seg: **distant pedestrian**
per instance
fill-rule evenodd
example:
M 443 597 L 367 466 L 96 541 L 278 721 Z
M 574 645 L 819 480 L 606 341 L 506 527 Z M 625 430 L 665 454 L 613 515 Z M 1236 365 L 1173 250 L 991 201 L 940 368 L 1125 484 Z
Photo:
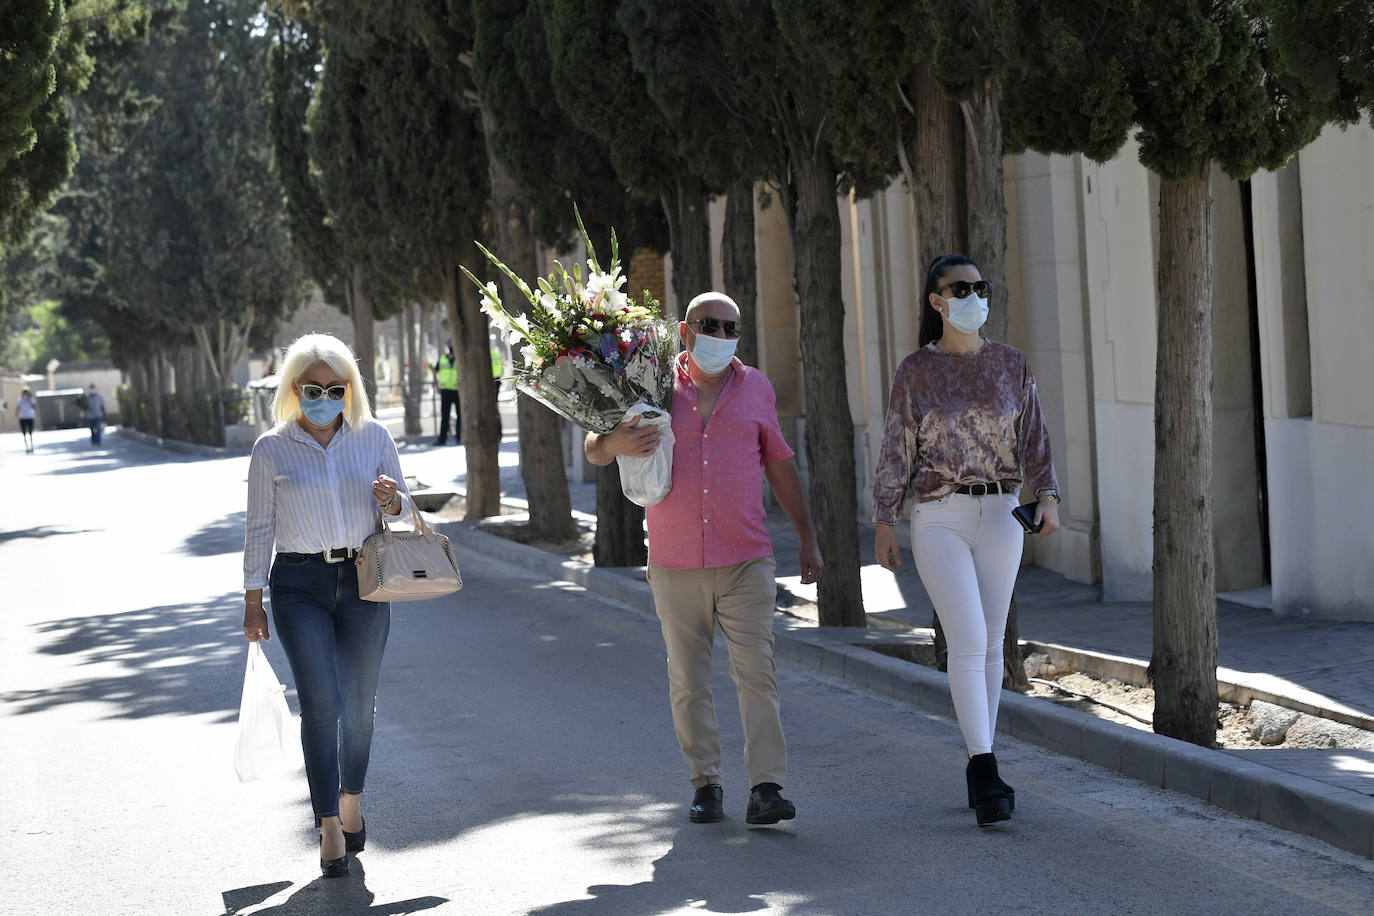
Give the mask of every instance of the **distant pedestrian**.
M 102 444 L 104 424 L 104 410 L 103 397 L 97 392 L 96 385 L 91 383 L 85 395 L 85 418 L 90 430 L 91 444 L 98 446 Z
M 37 407 L 37 403 L 30 389 L 24 388 L 15 407 L 25 447 L 26 453 L 34 453 L 33 432 Z
M 338 338 L 313 333 L 297 340 L 286 354 L 272 411 L 277 425 L 257 440 L 250 458 L 244 562 L 244 634 L 251 641 L 270 637 L 262 596 L 263 585 L 270 585 L 272 617 L 293 675 L 301 707 L 301 735 L 312 806 L 321 835 L 320 866 L 325 877 L 348 873 L 347 852 L 362 851 L 367 836 L 359 803 L 370 758 L 380 666 L 389 631 L 390 604 L 360 600 L 355 562 L 358 548 L 378 523 L 378 511 L 394 516 L 411 511 L 396 447 L 386 428 L 373 417 L 354 354 Z
M 646 510 L 649 544 L 648 574 L 667 650 L 669 693 L 675 730 L 695 791 L 688 817 L 693 822 L 714 822 L 724 818 L 720 741 L 711 689 L 713 641 L 718 625 L 727 643 L 745 734 L 744 756 L 751 787 L 745 822 L 770 825 L 795 816 L 795 805 L 780 794 L 786 777 L 787 759 L 773 655 L 772 623 L 776 604 L 775 564 L 761 492 L 765 479 L 802 540 L 798 558 L 802 583 L 817 582 L 823 566 L 792 451 L 783 438 L 776 412 L 774 390 L 765 375 L 734 357 L 741 326 L 739 306 L 722 293 L 705 293 L 691 300 L 679 329 L 688 350 L 678 355 L 671 413 L 674 438 L 671 491 L 664 500 Z M 656 450 L 657 427 L 636 428 L 638 417 L 604 436 L 588 434 L 585 451 L 592 463 L 605 466 L 621 454 L 648 456 Z
M 1000 779 L 992 749 L 1003 677 L 1003 634 L 1024 545 L 1022 528 L 1012 515 L 1023 482 L 1039 495 L 1034 520 L 1042 537 L 1059 528 L 1057 483 L 1035 383 L 1024 355 L 1010 346 L 980 337 L 991 287 L 971 259 L 958 254 L 939 257 L 929 267 L 921 318 L 920 349 L 900 363 L 893 382 L 874 488 L 875 554 L 880 565 L 895 572 L 902 562 L 894 529 L 908 494 L 916 497 L 911 519 L 912 550 L 919 573 L 948 641 L 948 676 L 955 709 L 970 758 L 966 773 L 969 803 L 980 826 L 1010 818 L 1015 792 Z
M 454 416 L 454 432 L 455 444 L 461 444 L 461 407 L 459 395 L 458 370 L 452 346 L 448 345 L 444 354 L 432 368 L 439 391 L 441 402 L 441 416 L 439 433 L 435 445 L 445 445 L 448 439 L 450 410 Z

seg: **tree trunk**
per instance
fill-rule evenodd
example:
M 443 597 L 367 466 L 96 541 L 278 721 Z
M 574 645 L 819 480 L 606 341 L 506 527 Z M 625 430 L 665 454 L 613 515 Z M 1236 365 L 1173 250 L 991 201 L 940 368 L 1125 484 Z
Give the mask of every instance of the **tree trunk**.
M 964 251 L 966 247 L 964 185 L 965 175 L 963 124 L 958 104 L 946 98 L 937 84 L 922 67 L 915 78 L 915 100 L 917 123 L 911 158 L 914 173 L 907 177 L 913 194 L 919 256 L 919 283 L 924 284 L 924 272 L 937 256 Z
M 691 176 L 685 176 L 678 179 L 675 190 L 662 199 L 669 229 L 673 271 L 672 283 L 677 305 L 677 316 L 681 316 L 692 298 L 711 289 L 710 235 L 708 204 L 709 199 L 701 179 Z
M 577 529 L 571 513 L 571 502 L 562 446 L 561 421 L 558 415 L 521 393 L 517 403 L 517 422 L 520 445 L 520 468 L 529 508 L 529 533 L 535 540 L 558 543 L 576 537 Z M 493 151 L 489 150 L 488 160 L 498 255 L 514 273 L 532 286 L 541 273 L 536 244 L 531 228 L 531 205 L 526 194 Z M 501 277 L 502 300 L 510 310 L 523 315 L 529 312 L 528 302 L 509 281 Z M 513 348 L 512 359 L 517 361 L 517 369 L 524 364 L 518 350 Z M 489 115 L 483 114 L 488 136 L 494 131 Z
M 156 350 L 147 358 L 148 401 L 145 431 L 156 436 L 162 436 L 164 431 L 163 412 L 164 370 L 162 354 Z
M 966 146 L 967 178 L 968 254 L 978 265 L 983 276 L 993 282 L 993 292 L 989 302 L 989 315 L 983 335 L 1005 343 L 1008 331 L 1005 255 L 1006 249 L 1006 214 L 1003 181 L 1003 130 L 999 104 L 997 81 L 985 80 L 981 91 L 972 100 L 962 103 L 968 134 Z
M 639 566 L 647 564 L 647 551 L 644 532 L 644 509 L 628 500 L 623 494 L 617 461 L 598 469 L 596 473 L 597 523 L 593 548 L 594 565 L 599 567 L 616 566 Z
M 756 325 L 758 289 L 755 230 L 754 195 L 755 187 L 752 179 L 743 179 L 731 186 L 727 199 L 721 245 L 724 292 L 733 298 L 741 308 L 743 323 L 736 354 L 745 365 L 758 366 L 758 329 Z
M 979 266 L 981 274 L 993 282 L 987 323 L 983 330 L 984 336 L 1004 342 L 1008 339 L 1009 326 L 1006 263 L 1006 217 L 1003 156 L 1003 129 L 999 103 L 999 88 L 996 80 L 988 79 L 974 99 L 962 104 L 968 128 L 967 160 L 968 253 Z M 1013 596 L 1004 636 L 1005 687 L 1023 691 L 1029 688 L 1022 665 L 1015 600 Z
M 354 334 L 354 351 L 369 402 L 376 409 L 375 351 L 375 330 L 372 304 L 364 289 L 362 268 L 358 265 L 353 265 L 347 298 Z
M 920 295 L 924 288 L 925 272 L 936 258 L 945 254 L 963 252 L 967 247 L 965 192 L 966 172 L 963 118 L 958 104 L 948 99 L 924 67 L 919 67 L 913 81 L 914 113 L 917 123 L 911 158 L 912 169 L 906 178 L 914 200 L 914 213 L 918 244 Z M 937 670 L 947 671 L 947 644 L 938 615 L 932 615 Z
M 1155 688 L 1154 731 L 1209 748 L 1215 744 L 1218 709 L 1216 670 L 1218 653 L 1213 532 L 1212 437 L 1212 192 L 1209 166 L 1205 164 L 1196 175 L 1181 181 L 1163 181 L 1160 192 L 1158 293 L 1159 297 L 1155 407 L 1156 443 L 1155 448 L 1153 570 L 1154 640 L 1149 672 Z
M 459 273 L 457 262 L 445 269 L 444 293 L 459 371 L 459 392 L 462 426 L 462 437 L 466 461 L 466 519 L 491 517 L 500 514 L 499 450 L 501 435 L 501 424 L 496 402 L 496 386 L 493 380 L 487 319 L 480 309 L 480 300 L 471 283 Z M 459 245 L 460 262 L 475 274 L 481 269 L 475 248 L 467 255 L 467 245 Z
M 405 357 L 404 388 L 404 429 L 407 436 L 416 438 L 422 434 L 421 419 L 421 397 L 425 373 L 420 352 L 418 327 L 420 307 L 415 302 L 406 305 L 397 320 L 401 325 Z
M 823 626 L 866 626 L 860 582 L 853 422 L 849 410 L 844 354 L 844 309 L 841 289 L 840 226 L 836 192 L 837 176 L 828 151 L 823 148 L 793 151 L 793 199 L 788 211 L 800 316 L 800 340 L 806 409 L 805 444 L 808 462 L 810 503 L 825 568 L 818 585 L 819 622 Z

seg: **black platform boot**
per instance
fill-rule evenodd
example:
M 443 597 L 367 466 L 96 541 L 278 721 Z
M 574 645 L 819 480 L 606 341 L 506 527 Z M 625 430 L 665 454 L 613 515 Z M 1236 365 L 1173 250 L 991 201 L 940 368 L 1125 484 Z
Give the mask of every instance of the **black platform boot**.
M 1014 788 L 998 778 L 1003 790 L 1007 797 L 1010 811 L 1014 812 L 1015 806 L 1015 795 Z M 966 769 L 966 777 L 968 785 L 968 807 L 971 809 L 975 808 L 974 794 L 972 776 Z
M 995 758 L 992 752 L 973 756 L 966 767 L 966 775 L 970 788 L 977 822 L 981 827 L 1009 819 L 1011 815 L 1010 802 L 998 774 Z

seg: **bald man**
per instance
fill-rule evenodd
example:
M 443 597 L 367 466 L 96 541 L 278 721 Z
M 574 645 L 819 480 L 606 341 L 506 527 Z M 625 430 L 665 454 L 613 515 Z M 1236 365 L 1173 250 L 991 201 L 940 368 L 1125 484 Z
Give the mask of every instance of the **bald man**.
M 772 824 L 795 817 L 795 805 L 780 794 L 786 775 L 786 754 L 774 668 L 772 622 L 775 606 L 775 563 L 761 497 L 765 478 L 802 540 L 798 558 L 803 583 L 817 582 L 823 566 L 793 455 L 779 428 L 773 388 L 765 375 L 734 357 L 741 325 L 740 309 L 727 295 L 709 291 L 692 300 L 679 327 L 686 351 L 678 356 L 672 412 L 673 452 L 672 489 L 663 501 L 646 509 L 649 543 L 649 576 L 667 650 L 670 698 L 676 735 L 689 767 L 694 793 L 688 819 L 701 824 L 724 818 L 720 743 L 711 688 L 713 636 L 718 625 L 726 640 L 745 733 L 744 759 L 751 786 L 746 823 Z M 607 435 L 587 435 L 585 453 L 594 464 L 607 465 L 619 455 L 649 456 L 657 447 L 658 431 L 653 427 L 638 428 L 638 417 Z

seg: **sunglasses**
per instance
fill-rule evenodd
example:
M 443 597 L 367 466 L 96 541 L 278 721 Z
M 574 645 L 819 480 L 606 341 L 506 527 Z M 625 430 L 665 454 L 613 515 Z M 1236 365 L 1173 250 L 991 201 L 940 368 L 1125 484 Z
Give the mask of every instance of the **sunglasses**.
M 327 389 L 319 385 L 313 384 L 302 384 L 300 390 L 302 400 L 312 402 L 317 401 L 327 395 L 330 401 L 340 401 L 344 399 L 347 389 L 346 384 L 332 386 Z
M 714 336 L 719 330 L 723 329 L 725 337 L 734 339 L 740 336 L 742 322 L 734 320 L 724 320 L 711 317 L 703 317 L 685 323 L 695 328 L 698 333 Z
M 963 299 L 972 293 L 976 293 L 979 298 L 988 299 L 992 287 L 989 281 L 981 280 L 972 282 L 960 280 L 939 287 L 941 291 L 945 289 L 952 289 L 955 298 Z

